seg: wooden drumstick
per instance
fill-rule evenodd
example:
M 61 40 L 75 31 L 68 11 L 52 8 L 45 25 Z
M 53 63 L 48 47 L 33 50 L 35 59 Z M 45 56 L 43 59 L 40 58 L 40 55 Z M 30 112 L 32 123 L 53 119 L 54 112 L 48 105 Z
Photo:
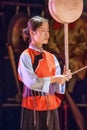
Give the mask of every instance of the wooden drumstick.
M 73 75 L 85 69 L 87 69 L 87 66 L 83 67 L 82 68 L 78 70 L 73 72 L 72 75 Z

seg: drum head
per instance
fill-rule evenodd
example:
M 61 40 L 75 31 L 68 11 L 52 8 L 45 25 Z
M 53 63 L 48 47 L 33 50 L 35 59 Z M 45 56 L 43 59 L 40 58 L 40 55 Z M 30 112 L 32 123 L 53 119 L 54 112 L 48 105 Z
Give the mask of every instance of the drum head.
M 8 44 L 12 44 L 13 48 L 15 53 L 17 53 L 25 49 L 27 45 L 25 43 L 23 40 L 22 32 L 24 28 L 26 28 L 28 20 L 29 20 L 29 16 L 27 14 L 23 13 L 20 13 L 14 16 L 13 17 L 10 23 L 8 28 L 7 39 Z
M 49 9 L 49 11 L 53 18 L 57 21 L 61 23 L 69 23 L 73 22 L 79 18 L 81 16 L 83 8 L 83 0 L 49 0 L 49 5 L 48 3 Z
M 64 23 L 64 21 L 60 20 L 58 16 L 57 14 L 56 16 L 55 6 L 55 2 L 51 0 L 49 0 L 48 6 L 49 10 L 49 11 L 51 15 L 56 21 L 60 23 Z

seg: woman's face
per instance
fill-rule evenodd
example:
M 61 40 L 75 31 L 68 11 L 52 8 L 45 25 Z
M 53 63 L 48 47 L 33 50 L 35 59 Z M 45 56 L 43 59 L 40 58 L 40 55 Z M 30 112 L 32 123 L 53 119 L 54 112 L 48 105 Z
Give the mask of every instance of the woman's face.
M 33 33 L 32 38 L 32 40 L 33 40 L 35 45 L 40 46 L 42 46 L 42 44 L 47 44 L 48 43 L 49 35 L 49 26 L 48 22 L 43 22 L 42 26 L 40 26 L 37 30 L 32 32 Z M 32 41 L 31 41 L 31 42 L 32 42 Z

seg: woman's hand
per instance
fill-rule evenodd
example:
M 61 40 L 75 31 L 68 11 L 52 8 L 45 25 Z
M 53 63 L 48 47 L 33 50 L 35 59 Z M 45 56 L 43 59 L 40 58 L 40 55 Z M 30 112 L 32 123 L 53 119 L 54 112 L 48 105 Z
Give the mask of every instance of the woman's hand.
M 71 76 L 65 75 L 58 75 L 51 77 L 51 83 L 56 83 L 63 84 L 67 81 L 69 81 L 70 77 Z
M 70 69 L 67 70 L 65 66 L 64 67 L 63 75 L 66 75 L 67 79 L 68 82 L 72 77 L 72 74 Z
M 51 83 L 56 83 L 63 84 L 67 81 L 68 81 L 72 78 L 72 74 L 70 69 L 68 70 L 67 71 L 65 67 L 64 70 L 64 71 L 62 75 L 58 75 L 54 76 L 51 77 Z

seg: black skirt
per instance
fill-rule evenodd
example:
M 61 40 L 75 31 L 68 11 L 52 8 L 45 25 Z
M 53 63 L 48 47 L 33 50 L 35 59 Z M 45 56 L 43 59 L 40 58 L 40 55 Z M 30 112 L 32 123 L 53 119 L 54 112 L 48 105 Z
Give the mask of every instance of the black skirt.
M 23 108 L 22 107 L 21 122 L 21 130 L 60 130 L 59 119 L 58 113 L 58 109 L 47 111 L 34 111 L 29 109 Z

